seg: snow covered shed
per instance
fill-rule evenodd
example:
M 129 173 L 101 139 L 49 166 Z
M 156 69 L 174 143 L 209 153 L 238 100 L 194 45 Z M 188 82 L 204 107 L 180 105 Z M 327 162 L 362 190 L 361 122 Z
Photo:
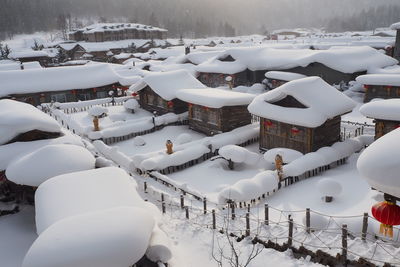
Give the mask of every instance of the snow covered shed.
M 234 92 L 229 90 L 215 89 L 203 89 L 199 90 L 187 89 L 177 92 L 177 97 L 181 100 L 189 103 L 189 127 L 197 131 L 202 132 L 208 135 L 213 135 L 218 133 L 227 132 L 237 128 L 251 123 L 251 115 L 247 109 L 248 104 L 252 101 L 255 95 L 244 93 Z
M 307 153 L 315 151 L 322 147 L 331 145 L 340 140 L 340 129 L 341 115 L 351 111 L 355 107 L 355 103 L 349 98 L 327 83 L 318 77 L 309 77 L 289 82 L 277 88 L 256 97 L 248 108 L 251 113 L 260 117 L 260 149 L 263 150 L 280 147 L 293 149 L 303 153 Z
M 368 75 L 363 75 L 356 78 L 356 81 L 364 85 L 365 92 L 364 99 L 364 103 L 368 102 L 375 98 L 387 99 L 394 98 L 400 98 L 400 74 L 366 74 Z
M 186 70 L 178 70 L 175 71 L 155 73 L 151 73 L 147 75 L 138 83 L 130 87 L 131 92 L 139 94 L 139 103 L 142 108 L 151 112 L 157 112 L 157 116 L 168 113 L 173 113 L 178 114 L 188 111 L 188 104 L 177 98 L 176 94 L 179 90 L 186 89 L 202 89 L 206 87 Z
M 51 58 L 47 52 L 45 51 L 26 50 L 26 51 L 11 52 L 9 56 L 9 58 L 20 61 L 21 62 L 33 62 L 35 61 L 40 63 L 40 65 L 44 67 L 51 63 Z
M 40 105 L 41 103 L 56 102 L 72 102 L 80 100 L 87 100 L 108 97 L 108 93 L 111 89 L 115 91 L 117 87 L 125 88 L 124 86 L 131 85 L 125 83 L 129 80 L 121 76 L 107 64 L 92 64 L 88 65 L 78 66 L 56 67 L 50 68 L 8 71 L 4 71 L 0 72 L 0 98 L 11 98 L 34 105 Z
M 397 32 L 393 56 L 394 58 L 400 61 L 400 22 L 399 22 L 392 24 L 390 27 L 391 29 L 396 31 Z
M 400 99 L 388 99 L 386 100 L 379 100 L 370 102 L 363 105 L 360 109 L 360 113 L 367 117 L 374 119 L 375 125 L 375 140 L 392 131 L 400 127 Z

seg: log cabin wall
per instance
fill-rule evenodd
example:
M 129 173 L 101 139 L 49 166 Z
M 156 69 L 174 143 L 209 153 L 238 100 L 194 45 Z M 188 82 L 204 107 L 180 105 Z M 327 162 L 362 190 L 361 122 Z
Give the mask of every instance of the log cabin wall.
M 339 141 L 340 141 L 340 132 L 341 116 L 337 116 L 333 118 L 328 120 L 322 125 L 318 127 L 313 129 L 312 138 L 312 142 L 311 151 L 315 151 L 322 147 L 326 146 L 330 146 Z
M 393 57 L 399 61 L 400 61 L 400 29 L 398 30 L 397 31 L 395 45 L 394 50 Z
M 375 140 L 376 140 L 386 134 L 400 127 L 400 121 L 395 121 L 385 120 L 375 119 Z
M 201 82 L 207 86 L 210 87 L 214 88 L 222 86 L 227 86 L 228 82 L 226 81 L 226 77 L 231 76 L 232 78 L 233 83 L 233 87 L 242 86 L 240 85 L 247 86 L 252 84 L 251 79 L 251 75 L 248 70 L 234 74 L 209 73 L 207 73 L 203 72 L 199 74 L 198 79 Z
M 389 99 L 392 98 L 400 98 L 400 87 L 398 86 L 393 86 L 373 85 L 364 85 L 365 91 L 364 99 L 364 103 L 366 103 L 370 101 L 375 98 Z
M 246 105 L 242 105 L 240 106 L 227 106 L 222 108 L 221 111 L 221 128 L 222 132 L 227 132 L 251 123 L 251 115 L 248 110 Z
M 59 136 L 64 135 L 60 132 L 47 132 L 39 130 L 33 130 L 31 131 L 30 131 L 23 133 L 20 134 L 8 142 L 5 144 L 7 144 L 15 142 L 29 142 L 39 140 L 51 139 L 61 137 Z
M 146 110 L 150 112 L 156 111 L 158 115 L 162 115 L 168 113 L 172 113 L 179 114 L 188 111 L 187 103 L 175 98 L 174 100 L 168 101 L 164 99 L 157 94 L 147 85 L 145 88 L 139 91 L 139 102 L 141 107 Z

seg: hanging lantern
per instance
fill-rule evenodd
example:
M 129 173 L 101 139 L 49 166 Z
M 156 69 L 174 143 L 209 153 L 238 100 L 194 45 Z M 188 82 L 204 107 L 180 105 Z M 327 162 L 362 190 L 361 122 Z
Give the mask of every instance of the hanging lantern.
M 173 108 L 174 104 L 172 101 L 168 101 L 167 104 L 168 108 Z
M 265 120 L 264 122 L 264 126 L 268 128 L 272 127 L 273 126 L 273 122 L 269 120 Z
M 295 136 L 300 133 L 300 130 L 296 127 L 292 127 L 291 130 L 292 135 Z
M 380 234 L 382 234 L 389 237 L 393 237 L 393 225 L 399 225 L 400 223 L 400 207 L 395 204 L 397 203 L 386 201 L 375 204 L 371 209 L 374 218 L 380 222 L 381 222 L 380 230 Z
M 138 94 L 135 92 L 131 94 L 133 97 L 136 97 Z

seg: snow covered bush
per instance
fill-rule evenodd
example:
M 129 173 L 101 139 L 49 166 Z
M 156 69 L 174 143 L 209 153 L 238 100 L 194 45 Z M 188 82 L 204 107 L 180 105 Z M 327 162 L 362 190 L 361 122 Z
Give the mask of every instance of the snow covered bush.
M 318 189 L 324 197 L 326 202 L 331 202 L 333 198 L 334 197 L 338 196 L 342 191 L 342 186 L 336 181 L 332 179 L 328 178 L 323 178 L 325 179 L 321 179 L 317 184 L 317 187 Z
M 143 137 L 141 136 L 136 136 L 133 140 L 134 145 L 137 146 L 144 146 L 146 143 Z
M 257 153 L 251 152 L 245 148 L 235 145 L 227 145 L 219 149 L 219 155 L 228 160 L 230 169 L 233 169 L 233 163 L 245 163 L 251 165 L 257 164 L 259 160 L 259 156 Z
M 135 99 L 130 99 L 126 101 L 125 101 L 123 105 L 125 109 L 132 112 L 133 113 L 139 108 L 139 104 L 137 100 Z
M 95 107 L 91 107 L 88 111 L 88 113 L 90 116 L 97 117 L 102 118 L 100 117 L 105 117 L 108 111 L 108 109 L 104 107 L 100 106 L 93 106 Z
M 193 138 L 192 137 L 190 134 L 186 133 L 184 133 L 180 134 L 177 138 L 177 143 L 179 144 L 183 144 L 191 142 Z

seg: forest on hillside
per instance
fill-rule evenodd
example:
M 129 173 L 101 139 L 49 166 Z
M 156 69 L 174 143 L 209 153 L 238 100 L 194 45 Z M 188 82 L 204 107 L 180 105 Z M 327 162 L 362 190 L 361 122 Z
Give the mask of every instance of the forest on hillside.
M 323 28 L 327 31 L 334 32 L 353 30 L 369 30 L 379 27 L 385 27 L 400 20 L 400 1 L 396 0 L 292 0 L 161 0 L 7 0 L 0 0 L 0 39 L 11 38 L 14 34 L 54 30 L 78 28 L 98 21 L 111 22 L 134 22 L 163 27 L 169 30 L 169 37 L 177 37 L 181 36 L 195 38 L 211 36 L 225 36 L 255 34 L 264 34 L 275 29 L 305 27 Z

